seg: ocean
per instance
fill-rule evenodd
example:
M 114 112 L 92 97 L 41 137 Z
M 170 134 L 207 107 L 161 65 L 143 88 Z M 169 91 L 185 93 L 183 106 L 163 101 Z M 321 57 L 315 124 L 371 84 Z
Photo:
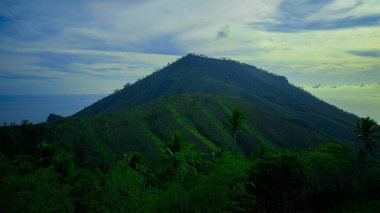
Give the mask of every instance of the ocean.
M 9 124 L 13 122 L 19 125 L 23 120 L 27 120 L 33 123 L 38 123 L 45 122 L 49 114 L 52 113 L 57 114 L 63 116 L 69 116 L 79 111 L 85 107 L 88 106 L 106 96 L 98 94 L 96 95 L 0 95 L 0 125 Z

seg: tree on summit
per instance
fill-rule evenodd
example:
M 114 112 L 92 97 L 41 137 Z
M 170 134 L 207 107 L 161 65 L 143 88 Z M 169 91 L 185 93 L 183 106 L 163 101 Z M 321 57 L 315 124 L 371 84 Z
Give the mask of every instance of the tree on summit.
M 225 125 L 224 129 L 228 131 L 233 138 L 235 143 L 237 142 L 237 135 L 238 131 L 243 130 L 245 130 L 244 129 L 243 125 L 246 120 L 246 118 L 244 114 L 240 109 L 234 108 L 231 114 L 226 115 L 226 119 L 228 120 L 228 124 Z

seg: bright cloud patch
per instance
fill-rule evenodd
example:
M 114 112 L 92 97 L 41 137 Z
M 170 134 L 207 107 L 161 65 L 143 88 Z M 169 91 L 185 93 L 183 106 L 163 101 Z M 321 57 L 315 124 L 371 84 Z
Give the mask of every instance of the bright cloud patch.
M 325 101 L 349 112 L 355 113 L 359 116 L 364 117 L 368 116 L 373 117 L 376 121 L 380 122 L 380 82 L 376 83 L 369 84 L 345 85 L 323 85 L 302 87 L 307 91 L 308 91 L 317 97 Z

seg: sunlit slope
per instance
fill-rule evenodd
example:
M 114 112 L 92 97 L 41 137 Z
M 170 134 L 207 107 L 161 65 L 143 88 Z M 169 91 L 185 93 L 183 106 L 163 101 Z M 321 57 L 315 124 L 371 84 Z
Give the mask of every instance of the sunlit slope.
M 144 154 L 149 161 L 153 161 L 159 157 L 158 145 L 167 139 L 168 132 L 179 131 L 185 140 L 196 145 L 197 149 L 209 153 L 219 146 L 224 148 L 249 154 L 253 148 L 263 145 L 270 149 L 274 149 L 278 147 L 303 148 L 328 141 L 329 138 L 312 130 L 283 120 L 263 111 L 244 99 L 232 97 L 197 94 L 185 94 L 187 95 L 169 96 L 163 97 L 155 101 L 136 107 L 112 113 L 90 116 L 84 116 L 77 118 L 67 118 L 52 124 L 42 124 L 29 127 L 45 129 L 33 131 L 40 137 L 52 142 L 60 147 L 69 147 L 80 161 L 89 164 L 101 164 L 119 158 L 124 154 L 131 151 L 138 151 Z M 238 134 L 238 143 L 235 143 L 229 133 L 223 129 L 227 121 L 225 117 L 234 107 L 238 107 L 243 111 L 247 118 L 244 125 L 247 130 Z
M 193 55 L 187 55 L 157 72 L 97 102 L 74 115 L 76 117 L 114 112 L 143 104 L 159 98 L 163 96 L 189 93 L 212 94 L 227 96 L 238 97 L 246 100 L 262 110 L 279 118 L 303 127 L 309 128 L 328 136 L 337 138 L 348 143 L 354 143 L 354 123 L 357 117 L 351 114 L 337 108 L 318 99 L 301 89 L 290 84 L 285 77 L 276 75 L 270 73 L 250 65 L 228 60 L 215 59 Z

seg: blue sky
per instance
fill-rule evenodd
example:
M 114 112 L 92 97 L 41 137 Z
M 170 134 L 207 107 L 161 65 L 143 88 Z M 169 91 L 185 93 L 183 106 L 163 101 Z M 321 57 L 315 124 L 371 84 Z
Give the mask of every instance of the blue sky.
M 350 88 L 363 84 L 370 89 L 380 93 L 378 85 L 380 81 L 380 1 L 376 0 L 245 0 L 237 1 L 221 0 L 217 1 L 194 0 L 190 1 L 178 0 L 155 1 L 151 0 L 111 0 L 107 1 L 93 0 L 68 0 L 64 1 L 46 0 L 1 0 L 0 5 L 0 94 L 107 94 L 127 83 L 142 77 L 188 53 L 198 53 L 216 57 L 226 57 L 248 63 L 287 77 L 292 83 L 310 88 L 317 84 L 326 85 L 325 89 Z

